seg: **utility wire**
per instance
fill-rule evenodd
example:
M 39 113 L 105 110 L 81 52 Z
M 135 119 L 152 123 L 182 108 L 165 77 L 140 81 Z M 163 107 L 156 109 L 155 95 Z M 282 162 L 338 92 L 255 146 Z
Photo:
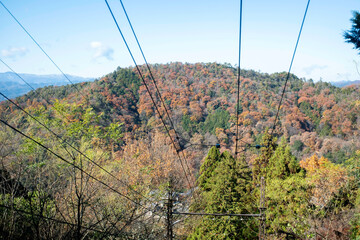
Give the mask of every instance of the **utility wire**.
M 251 145 L 251 144 L 241 139 L 238 139 L 238 141 L 239 141 L 246 144 L 247 145 Z
M 128 22 L 136 41 L 143 58 L 145 62 L 145 64 L 149 72 L 150 77 L 155 87 L 157 93 L 168 118 L 171 126 L 175 133 L 177 141 L 179 141 L 178 142 L 180 146 L 180 138 L 175 128 L 175 126 L 170 115 L 160 91 L 154 76 L 146 58 L 140 43 L 134 29 L 130 19 L 128 15 L 122 0 L 119 0 L 126 17 Z M 241 38 L 239 41 L 239 67 L 240 65 L 240 54 Z M 185 160 L 185 162 L 187 166 L 187 169 L 190 173 L 190 170 L 187 162 L 185 156 L 183 156 Z M 203 144 L 201 146 L 205 147 L 216 146 L 214 145 L 207 145 Z M 237 139 L 249 145 L 251 145 L 241 139 Z M 241 22 L 240 24 L 240 39 L 241 37 Z M 242 14 L 242 10 L 241 9 L 240 14 Z M 240 77 L 240 71 L 239 73 L 239 79 Z M 183 139 L 186 141 L 188 140 Z M 242 5 L 242 0 L 241 3 Z M 238 98 L 239 100 L 239 95 Z
M 62 139 L 59 135 L 54 132 L 49 128 L 38 120 L 28 112 L 21 107 L 2 93 L 0 91 L 0 95 L 2 96 L 30 117 L 60 140 L 64 143 L 71 147 L 74 150 L 83 156 L 90 162 L 98 167 L 106 173 L 108 174 L 124 185 L 129 189 L 144 198 L 151 202 L 149 199 L 135 190 L 130 186 L 119 179 L 104 168 L 102 167 L 79 150 L 66 141 Z M 16 72 L 6 63 L 1 59 L 0 60 L 5 66 L 6 66 L 16 75 L 26 84 L 33 90 L 36 90 L 26 81 Z M 73 155 L 63 146 L 66 152 L 70 155 L 72 159 L 75 159 Z M 58 109 L 53 106 L 64 118 L 69 119 L 61 113 Z M 52 104 L 45 99 L 50 106 Z
M 124 42 L 138 72 L 144 84 L 153 104 L 157 112 L 166 131 L 169 136 L 172 143 L 174 147 L 180 162 L 182 168 L 185 174 L 186 179 L 190 188 L 192 189 L 192 187 L 188 177 L 183 163 L 180 156 L 179 151 L 173 139 L 165 122 L 155 102 L 154 98 L 151 93 L 149 87 L 144 78 L 143 75 L 140 70 L 129 47 L 125 38 L 121 30 L 115 17 L 107 0 L 105 0 L 105 2 L 107 6 L 121 36 Z
M 118 178 L 110 172 L 97 163 L 91 159 L 77 148 L 73 146 L 65 140 L 60 136 L 54 132 L 31 114 L 13 101 L 7 97 L 7 96 L 0 92 L 0 95 L 7 99 L 10 102 L 18 108 L 35 121 L 47 130 L 57 138 L 62 144 L 66 144 L 81 155 L 87 159 L 87 161 L 93 164 L 112 177 L 122 184 L 126 186 L 128 189 L 137 194 L 143 198 L 153 203 L 150 199 L 146 197 Z M 62 145 L 62 146 L 65 150 L 72 158 L 74 161 L 75 157 L 67 150 L 67 148 Z
M 0 58 L 0 61 L 18 77 L 27 85 L 34 91 L 35 91 L 35 88 L 34 88 L 26 81 L 17 73 L 6 63 Z
M 174 211 L 173 214 L 182 215 L 191 215 L 208 216 L 229 216 L 246 217 L 260 217 L 263 215 L 261 214 L 239 214 L 221 213 L 204 213 L 186 212 L 178 212 Z
M 310 1 L 311 0 L 308 0 L 307 5 L 305 11 L 300 29 L 296 43 L 294 51 L 292 57 L 291 61 L 287 75 L 280 100 L 277 110 L 277 111 L 273 126 L 271 133 L 271 137 L 273 136 L 273 132 L 275 131 L 277 121 L 282 103 L 283 98 L 285 93 L 287 84 L 290 77 L 290 74 L 294 59 L 298 45 L 302 31 L 303 27 L 306 17 Z
M 216 144 L 214 145 L 200 144 L 194 144 L 190 142 L 188 142 L 189 146 L 189 147 L 194 146 L 198 146 L 204 148 L 212 147 L 217 146 Z
M 80 94 L 85 98 L 85 97 L 79 90 L 76 86 L 70 79 L 61 69 L 54 61 L 46 52 L 41 46 L 33 37 L 26 29 L 18 20 L 10 11 L 2 2 L 1 0 L 0 1 L 0 3 L 4 8 L 11 16 L 17 23 L 25 32 L 39 48 L 47 57 L 53 64 L 61 73 L 75 88 L 78 92 Z
M 0 91 L 0 95 L 1 95 L 10 102 L 17 107 L 26 114 L 42 126 L 64 143 L 71 147 L 74 150 L 83 156 L 90 162 L 118 181 L 132 191 L 151 202 L 151 200 L 146 197 L 135 190 L 129 185 L 125 183 L 105 169 L 98 164 L 87 156 L 77 148 L 76 148 L 66 141 L 62 139 L 59 135 L 54 132 L 49 128 L 39 121 L 33 116 L 17 104 L 2 93 Z M 21 75 L 16 72 L 6 63 L 1 59 L 0 60 L 6 67 L 7 67 L 17 76 L 26 84 L 33 90 L 35 91 L 35 89 L 26 81 L 21 77 Z M 53 107 L 54 109 L 65 118 L 69 120 L 69 118 L 67 117 L 59 110 L 54 106 Z M 75 159 L 73 155 L 64 147 L 65 151 L 70 155 L 72 159 Z M 46 100 L 49 105 L 53 105 L 51 103 L 44 98 Z
M 143 208 L 144 209 L 149 211 L 157 215 L 155 212 L 148 208 L 144 206 L 140 203 L 135 201 L 126 195 L 120 192 L 112 187 L 106 183 L 93 176 L 84 170 L 80 167 L 63 158 L 63 157 L 53 151 L 52 150 L 41 143 L 32 138 L 16 128 L 12 126 L 4 120 L 0 119 L 0 122 L 10 128 L 24 137 L 32 141 L 52 154 L 59 159 L 77 169 L 86 175 L 90 178 L 96 181 L 107 188 L 121 196 L 127 199 L 133 203 Z
M 0 95 L 6 99 L 8 101 L 14 105 L 35 121 L 42 126 L 51 133 L 59 139 L 62 140 L 62 143 L 66 143 L 59 135 L 54 132 L 49 128 L 45 125 L 39 121 L 33 116 L 19 105 L 10 99 L 5 95 L 1 92 L 0 91 Z M 62 145 L 61 145 L 64 149 L 71 157 L 74 161 L 75 157 L 67 150 L 67 148 Z
M 236 114 L 236 133 L 235 152 L 235 156 L 236 158 L 238 154 L 237 150 L 238 148 L 239 126 L 239 111 L 240 87 L 240 75 L 241 71 L 240 67 L 241 53 L 241 43 L 242 25 L 242 0 L 240 0 L 240 8 L 239 27 L 239 38 L 238 61 L 237 76 L 238 74 L 237 81 L 237 95 Z
M 62 224 L 69 225 L 74 227 L 78 227 L 78 225 L 65 221 L 54 218 L 48 217 L 41 215 L 25 211 L 14 207 L 11 207 L 1 204 L 0 205 L 1 208 L 5 208 L 19 213 L 27 214 L 38 217 L 44 219 L 56 222 Z M 94 228 L 83 226 L 81 226 L 81 228 L 92 231 L 105 234 L 106 233 L 104 232 L 102 231 Z M 116 236 L 118 235 L 110 234 L 112 233 L 107 233 L 106 234 Z
M 81 95 L 85 98 L 85 97 L 79 90 L 76 86 L 69 78 L 54 61 L 46 52 L 41 46 L 26 29 L 18 20 L 3 3 L 0 0 L 0 3 L 11 16 L 33 41 L 48 58 L 53 64 L 62 74 L 76 89 Z M 34 90 L 35 90 L 34 88 L 25 81 L 24 82 Z M 3 63 L 8 67 L 11 69 L 5 62 L 1 61 Z M 178 151 L 176 147 L 176 145 L 174 145 L 177 152 L 178 154 Z M 20 75 L 16 74 L 21 78 Z M 186 178 L 188 179 L 187 175 Z M 98 164 L 97 166 L 99 166 Z
M 151 78 L 155 86 L 156 90 L 156 91 L 163 106 L 169 120 L 172 128 L 173 128 L 177 138 L 178 138 L 178 135 L 175 128 L 172 120 L 169 114 L 168 110 L 157 85 L 157 83 L 153 75 L 150 67 L 148 63 L 146 58 L 134 29 L 128 15 L 123 3 L 122 0 L 120 0 L 121 5 L 124 12 L 126 16 L 128 22 L 131 28 L 133 34 L 135 38 L 140 51 L 145 62 L 145 64 L 149 72 Z
M 126 16 L 128 22 L 136 41 L 143 58 L 145 62 L 145 64 L 149 72 L 150 76 L 151 79 L 155 87 L 157 93 L 168 118 L 171 126 L 175 133 L 176 140 L 177 140 L 181 150 L 183 150 L 180 144 L 180 139 L 176 130 L 173 122 L 165 103 L 160 91 L 159 90 L 157 83 L 146 58 L 134 29 L 131 22 L 123 3 L 122 0 L 119 0 L 121 4 L 123 10 Z M 189 167 L 188 162 L 183 151 L 181 151 L 189 174 L 191 174 L 190 168 Z
M 203 148 L 214 147 L 214 146 L 219 147 L 222 145 L 218 144 L 203 144 L 191 143 L 190 141 L 183 138 L 180 139 L 184 140 L 187 143 L 189 147 L 194 146 L 198 146 Z M 244 141 L 241 141 L 247 145 L 244 147 L 251 147 L 258 148 L 258 145 L 253 145 L 248 143 Z
M 27 85 L 35 92 L 36 89 L 29 84 L 22 76 L 15 71 L 5 62 L 1 59 L 0 58 L 0 62 L 1 62 L 11 71 Z M 59 114 L 63 116 L 63 118 L 67 118 L 69 120 L 64 114 L 63 112 L 59 110 L 54 106 L 53 105 L 52 103 L 45 98 L 43 99 L 49 104 L 47 105 L 51 105 Z
M 138 39 L 131 22 L 125 8 L 123 3 L 122 0 L 119 0 L 127 19 L 132 31 L 138 46 L 144 60 L 147 68 L 149 72 L 151 78 L 155 86 L 157 93 L 165 111 L 170 122 L 171 127 L 173 128 L 177 139 L 180 146 L 180 137 L 179 137 L 169 113 L 165 103 L 158 88 L 157 83 L 153 75 L 144 53 Z M 240 13 L 240 26 L 239 47 L 239 53 L 238 82 L 239 84 L 240 76 L 240 64 L 241 38 L 241 34 L 242 4 L 242 0 L 241 0 Z M 192 145 L 197 145 L 203 147 L 208 147 L 217 146 L 215 145 L 197 144 L 193 144 L 188 141 L 187 140 L 182 138 L 182 139 L 186 141 Z M 248 145 L 250 145 L 250 144 L 242 140 L 237 138 L 237 140 L 239 140 Z M 239 101 L 239 87 L 238 89 L 238 103 Z M 188 164 L 187 167 L 189 172 L 190 172 Z M 240 111 L 237 108 L 237 113 Z M 237 119 L 238 119 L 238 115 L 237 115 Z M 187 161 L 185 161 L 186 163 L 187 164 Z M 238 133 L 238 128 L 237 131 Z
M 48 217 L 42 215 L 36 214 L 32 212 L 28 212 L 24 210 L 18 209 L 14 207 L 10 207 L 5 205 L 0 204 L 0 208 L 4 208 L 20 213 L 27 214 L 38 217 L 42 219 L 44 219 L 48 220 L 62 224 L 67 225 L 74 227 L 80 227 L 76 224 L 54 218 Z M 125 225 L 119 230 L 116 228 L 119 233 L 118 234 L 110 233 L 109 229 L 105 231 L 102 231 L 92 227 L 88 227 L 81 225 L 80 228 L 96 232 L 100 233 L 106 236 L 107 235 L 113 236 L 117 237 L 122 232 L 125 227 L 129 225 L 129 223 L 136 220 L 146 214 L 148 212 L 143 212 L 145 213 L 140 214 L 130 221 L 127 221 Z M 111 227 L 113 229 L 114 227 L 115 226 Z

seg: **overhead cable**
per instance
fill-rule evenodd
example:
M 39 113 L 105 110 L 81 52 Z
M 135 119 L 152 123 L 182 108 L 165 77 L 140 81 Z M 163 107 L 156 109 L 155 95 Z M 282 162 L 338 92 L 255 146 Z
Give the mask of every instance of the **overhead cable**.
M 27 214 L 38 217 L 39 218 L 48 220 L 62 224 L 71 226 L 75 227 L 79 227 L 77 224 L 75 224 L 62 220 L 37 214 L 13 207 L 8 206 L 1 204 L 0 203 L 0 208 L 3 208 L 7 209 L 20 213 Z M 106 233 L 102 231 L 94 228 L 83 226 L 79 226 L 81 227 L 80 228 L 88 230 L 93 231 L 100 233 Z M 112 235 L 116 236 L 115 235 L 110 233 L 107 233 L 105 234 Z
M 121 36 L 132 59 L 137 70 L 144 84 L 153 104 L 155 108 L 168 135 L 175 149 L 177 155 L 179 159 L 182 169 L 184 172 L 187 181 L 190 189 L 191 188 L 192 190 L 192 187 L 188 176 L 187 175 L 183 162 L 179 154 L 179 150 L 174 141 L 166 124 L 155 102 L 154 98 L 151 93 L 148 85 L 145 80 L 143 75 L 139 68 L 126 40 L 121 30 L 115 17 L 107 0 L 105 0 L 105 2 L 112 17 Z
M 36 122 L 47 130 L 57 138 L 62 144 L 66 144 L 67 145 L 74 150 L 84 157 L 89 162 L 93 164 L 99 168 L 107 174 L 115 179 L 119 182 L 124 185 L 131 191 L 148 200 L 148 201 L 152 201 L 146 197 L 118 178 L 113 174 L 91 159 L 81 151 L 80 150 L 69 143 L 60 136 L 53 131 L 27 111 L 10 99 L 5 95 L 1 92 L 0 93 L 1 97 L 2 96 L 18 108 Z M 67 153 L 71 156 L 73 160 L 75 159 L 73 155 L 69 152 L 65 146 L 61 145 Z
M 126 10 L 122 0 L 119 0 L 121 4 L 123 10 L 126 16 L 128 22 L 136 41 L 143 58 L 145 62 L 145 64 L 149 72 L 150 77 L 155 87 L 157 93 L 167 116 L 169 120 L 171 126 L 174 131 L 176 139 L 177 140 L 180 147 L 180 139 L 178 134 L 175 128 L 175 126 L 170 115 L 163 98 L 160 91 L 159 90 L 157 83 L 150 67 L 144 53 L 140 43 L 134 29 Z M 187 159 L 186 158 L 183 151 L 181 151 L 188 171 L 191 174 Z
M 132 199 L 131 198 L 115 189 L 106 183 L 93 176 L 75 164 L 67 160 L 52 150 L 36 140 L 29 136 L 24 133 L 18 129 L 12 126 L 7 122 L 1 119 L 0 118 L 0 122 L 7 126 L 24 137 L 32 141 L 53 155 L 57 158 L 70 165 L 77 169 L 92 179 L 104 186 L 110 190 L 127 199 L 136 205 L 140 206 L 141 207 L 146 210 L 150 211 L 155 214 L 158 215 L 154 211 L 144 206 L 140 203 Z
M 47 130 L 55 136 L 63 142 L 61 143 L 68 143 L 62 139 L 59 135 L 54 132 L 49 128 L 38 120 L 32 115 L 27 111 L 20 106 L 20 105 L 16 103 L 1 92 L 0 91 L 0 95 L 6 99 L 8 101 L 14 105 L 31 118 Z M 67 148 L 62 145 L 61 145 L 64 149 L 71 157 L 74 161 L 75 157 L 67 150 Z
M 240 76 L 241 70 L 240 66 L 241 54 L 241 43 L 242 25 L 242 0 L 240 0 L 240 7 L 239 26 L 239 37 L 238 54 L 238 58 L 237 77 L 237 94 L 236 113 L 236 130 L 235 149 L 235 156 L 236 158 L 238 153 L 237 151 L 238 147 L 239 127 L 239 111 L 240 87 Z
M 54 61 L 46 52 L 41 46 L 28 31 L 18 20 L 11 12 L 3 3 L 1 0 L 0 1 L 0 3 L 4 8 L 11 16 L 17 23 L 25 32 L 39 48 L 47 57 L 53 64 L 61 73 L 75 88 L 78 92 L 79 93 L 85 98 L 85 97 L 79 90 L 76 86 L 70 79 L 63 71 Z
M 300 38 L 304 24 L 306 17 L 310 1 L 311 0 L 308 0 L 305 11 L 302 21 L 299 33 L 297 39 L 295 47 L 293 53 L 292 57 L 288 71 L 285 82 L 282 92 L 279 104 L 277 110 L 274 122 L 271 133 L 270 135 L 273 136 L 273 132 L 275 131 L 276 125 L 279 115 L 280 110 L 286 89 L 288 81 L 289 81 L 291 69 L 293 64 L 294 59 L 297 49 Z
M 1 59 L 0 58 L 0 62 L 1 62 L 12 72 L 28 86 L 35 92 L 37 90 L 19 74 L 5 62 Z M 69 120 L 64 114 L 64 113 L 51 104 L 45 97 L 44 100 L 49 104 L 47 105 L 52 105 L 55 110 L 61 115 L 65 118 L 67 118 Z

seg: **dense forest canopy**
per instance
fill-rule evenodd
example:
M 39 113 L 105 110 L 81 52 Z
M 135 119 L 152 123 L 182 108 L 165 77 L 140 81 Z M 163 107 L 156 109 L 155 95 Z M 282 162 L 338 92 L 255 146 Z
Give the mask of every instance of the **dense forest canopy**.
M 205 63 L 191 64 L 172 63 L 163 65 L 155 64 L 151 68 L 160 90 L 177 132 L 181 135 L 182 143 L 186 149 L 192 143 L 214 144 L 220 142 L 222 148 L 232 150 L 234 143 L 234 132 L 236 112 L 236 69 L 229 64 Z M 319 82 L 315 83 L 311 80 L 300 79 L 292 74 L 285 96 L 284 102 L 280 114 L 280 121 L 276 129 L 276 136 L 283 136 L 287 138 L 295 155 L 300 159 L 310 156 L 314 152 L 325 155 L 334 162 L 341 163 L 359 147 L 357 140 L 359 133 L 359 106 L 358 89 L 356 85 L 343 88 L 337 88 L 325 82 Z M 16 99 L 27 107 L 37 107 L 44 104 L 44 98 L 51 102 L 55 99 L 60 99 L 64 102 L 82 104 L 93 109 L 97 114 L 104 113 L 101 117 L 101 123 L 104 127 L 113 122 L 123 123 L 123 130 L 126 135 L 132 135 L 136 132 L 163 130 L 153 105 L 147 92 L 133 68 L 119 69 L 94 82 L 78 84 L 76 88 L 70 86 L 42 88 Z M 240 92 L 240 131 L 242 140 L 250 144 L 258 144 L 265 129 L 272 127 L 286 73 L 269 74 L 256 72 L 252 70 L 242 70 Z M 169 123 L 148 73 L 144 66 L 142 70 L 164 118 Z M 1 107 L 16 110 L 14 106 L 5 102 Z M 75 90 L 81 88 L 81 95 Z M 251 149 L 247 149 L 246 153 L 251 154 Z
M 250 213 L 258 211 L 259 176 L 266 175 L 267 194 L 267 233 L 275 238 L 309 238 L 321 233 L 331 238 L 339 232 L 347 237 L 358 234 L 359 221 L 356 217 L 358 203 L 357 193 L 360 140 L 360 89 L 355 85 L 339 89 L 326 82 L 315 82 L 291 75 L 280 112 L 280 118 L 271 137 L 268 130 L 273 128 L 276 113 L 287 72 L 268 74 L 249 70 L 241 70 L 239 113 L 240 151 L 239 159 L 234 158 L 235 145 L 237 70 L 229 64 L 205 63 L 192 64 L 175 62 L 167 64 L 155 64 L 150 66 L 175 129 L 171 125 L 145 65 L 140 67 L 171 136 L 176 142 L 174 147 L 135 68 L 120 68 L 96 81 L 64 86 L 39 88 L 13 100 L 23 109 L 54 132 L 49 132 L 31 117 L 12 103 L 5 101 L 0 103 L 0 115 L 2 119 L 70 161 L 73 165 L 62 162 L 29 139 L 23 138 L 4 125 L 0 125 L 2 177 L 5 181 L 13 181 L 12 191 L 4 187 L 1 202 L 48 217 L 57 217 L 74 225 L 66 228 L 30 215 L 22 215 L 6 210 L 1 224 L 4 236 L 20 239 L 31 232 L 40 239 L 69 234 L 74 237 L 101 238 L 101 234 L 79 226 L 95 226 L 97 230 L 125 239 L 139 239 L 146 236 L 150 239 L 162 239 L 164 235 L 161 213 L 155 211 L 166 194 L 170 177 L 180 203 L 175 207 L 185 210 L 212 212 Z M 210 239 L 220 232 L 225 239 L 257 238 L 258 224 L 254 219 L 245 223 L 236 219 L 219 218 L 215 221 L 210 218 L 196 218 L 183 222 L 176 230 L 178 238 Z M 130 197 L 132 201 L 121 197 L 73 166 L 78 166 Z M 179 158 L 188 160 L 184 168 L 179 160 Z M 144 207 L 154 209 L 151 213 L 144 211 Z M 189 189 L 198 184 L 196 193 Z M 219 142 L 220 148 L 210 148 Z M 14 232 L 19 226 L 23 231 Z M 97 164 L 111 175 L 98 168 Z M 8 219 L 14 222 L 8 225 Z M 338 223 L 336 228 L 332 222 Z

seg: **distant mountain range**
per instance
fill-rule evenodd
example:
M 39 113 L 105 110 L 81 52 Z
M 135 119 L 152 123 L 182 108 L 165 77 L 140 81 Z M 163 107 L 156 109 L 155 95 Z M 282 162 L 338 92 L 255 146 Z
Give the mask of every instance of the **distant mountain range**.
M 340 87 L 345 87 L 351 85 L 356 85 L 360 84 L 360 80 L 355 80 L 353 81 L 346 81 L 332 82 L 330 83 L 334 86 L 338 87 L 342 88 Z
M 0 73 L 0 92 L 10 98 L 14 98 L 22 95 L 32 90 L 29 86 L 25 83 L 15 74 L 11 72 L 6 72 L 4 73 Z M 52 85 L 53 86 L 60 86 L 70 84 L 68 80 L 62 75 L 47 75 L 25 74 L 18 74 L 35 89 L 38 88 Z M 85 78 L 71 75 L 67 75 L 70 80 L 74 83 L 85 82 L 94 80 L 94 78 Z

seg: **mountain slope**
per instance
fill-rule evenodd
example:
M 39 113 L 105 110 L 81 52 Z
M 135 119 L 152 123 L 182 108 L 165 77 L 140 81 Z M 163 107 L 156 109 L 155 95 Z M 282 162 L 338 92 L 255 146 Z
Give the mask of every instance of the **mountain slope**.
M 310 230 L 322 225 L 319 233 L 334 240 L 340 231 L 348 239 L 350 229 L 358 229 L 358 195 L 360 147 L 360 98 L 359 89 L 355 87 L 337 88 L 328 83 L 307 81 L 291 75 L 279 115 L 278 124 L 273 128 L 282 91 L 287 73 L 266 74 L 243 69 L 240 84 L 240 102 L 237 108 L 237 79 L 236 68 L 226 64 L 208 63 L 187 64 L 171 63 L 150 65 L 172 122 L 170 122 L 145 66 L 140 66 L 156 105 L 154 106 L 146 89 L 134 68 L 118 69 L 99 80 L 63 86 L 49 86 L 37 89 L 15 99 L 16 103 L 30 113 L 30 117 L 9 102 L 0 102 L 0 157 L 2 161 L 2 177 L 12 183 L 20 181 L 23 191 L 7 185 L 3 192 L 16 194 L 3 197 L 4 204 L 31 211 L 45 209 L 43 215 L 96 227 L 107 232 L 115 226 L 124 229 L 121 235 L 133 239 L 161 239 L 164 235 L 164 223 L 156 216 L 162 212 L 158 203 L 163 203 L 170 184 L 176 198 L 175 207 L 180 211 L 254 213 L 258 211 L 259 194 L 258 187 L 260 175 L 266 174 L 266 223 L 269 236 L 274 239 L 294 238 L 307 238 Z M 193 230 L 195 238 L 208 232 L 217 234 L 223 230 L 218 226 L 239 226 L 239 231 L 250 231 L 252 227 L 219 218 L 218 225 L 210 215 L 207 221 L 192 218 L 179 224 L 176 235 L 185 239 Z M 29 237 L 33 228 L 59 235 L 62 231 L 48 231 L 48 225 L 29 220 L 33 214 L 27 218 L 16 220 L 16 229 L 27 229 Z M 230 155 L 234 154 L 237 109 L 239 109 L 239 155 L 235 158 Z M 76 236 L 72 226 L 59 236 Z M 25 138 L 5 125 L 12 125 L 29 138 Z M 6 223 L 13 214 L 3 214 L 2 222 Z M 220 143 L 220 149 L 213 147 L 204 161 L 211 145 Z M 162 120 L 170 131 L 165 132 Z M 156 214 L 145 215 L 149 210 Z M 96 178 L 107 183 L 102 185 Z M 101 224 L 95 217 L 100 215 Z M 270 136 L 268 129 L 272 132 L 275 138 Z M 196 196 L 191 190 L 195 186 Z M 232 233 L 225 228 L 224 233 Z M 175 125 L 176 135 L 171 123 Z
M 184 64 L 179 63 L 173 63 L 164 65 L 156 64 L 151 66 L 154 75 L 176 129 L 181 138 L 180 144 L 193 152 L 195 144 L 202 144 L 206 145 L 220 143 L 223 149 L 234 151 L 235 140 L 236 104 L 236 69 L 229 65 L 213 63 Z M 326 156 L 334 162 L 343 162 L 346 157 L 351 155 L 356 148 L 360 147 L 360 142 L 358 138 L 360 134 L 360 113 L 359 90 L 354 88 L 340 89 L 324 82 L 315 83 L 302 80 L 295 76 L 291 75 L 280 113 L 280 120 L 277 125 L 274 134 L 279 137 L 285 137 L 293 147 L 293 153 L 300 159 L 316 153 Z M 147 92 L 133 68 L 119 69 L 94 82 L 77 84 L 82 94 L 78 94 L 74 87 L 68 86 L 42 88 L 17 99 L 28 104 L 42 103 L 41 98 L 45 98 L 52 102 L 55 98 L 84 104 L 93 108 L 98 114 L 103 113 L 102 117 L 104 126 L 114 121 L 123 123 L 124 130 L 128 136 L 142 136 L 144 132 L 150 133 L 156 130 L 163 131 L 163 126 Z M 260 139 L 267 128 L 272 129 L 286 73 L 263 74 L 250 70 L 243 70 L 240 88 L 240 104 L 239 127 L 241 146 L 249 156 L 256 153 L 256 149 L 246 146 L 260 143 Z M 155 94 L 155 88 L 150 79 L 146 67 L 141 68 L 159 109 L 169 129 L 172 128 L 159 99 Z M 198 147 L 195 151 L 204 151 Z

